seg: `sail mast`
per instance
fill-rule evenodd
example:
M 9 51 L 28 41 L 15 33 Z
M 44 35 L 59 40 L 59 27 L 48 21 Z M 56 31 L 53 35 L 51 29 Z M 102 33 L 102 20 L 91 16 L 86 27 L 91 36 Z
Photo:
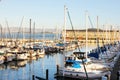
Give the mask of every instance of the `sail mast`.
M 97 41 L 98 53 L 99 51 L 99 33 L 98 22 L 98 15 L 97 18 Z
M 88 43 L 88 28 L 87 30 L 88 22 L 88 15 L 86 10 L 85 16 L 85 20 L 86 32 L 86 58 L 87 60 L 87 55 Z
M 98 21 L 98 15 L 97 18 L 97 35 L 98 33 L 97 38 L 99 38 L 99 28 L 98 24 L 99 26 Z
M 2 30 L 2 25 L 0 24 L 1 36 L 1 41 L 3 41 L 3 37 Z
M 34 21 L 33 28 L 33 38 L 34 40 L 33 41 L 35 42 L 35 23 Z
M 64 26 L 63 30 L 64 36 L 63 34 L 64 38 L 64 48 L 65 48 L 66 36 L 66 5 L 64 5 Z M 65 54 L 64 53 L 63 63 L 64 63 L 65 58 Z M 63 70 L 63 77 L 64 75 L 64 69 Z M 64 65 L 66 64 L 63 64 L 63 69 L 64 67 Z
M 30 44 L 31 42 L 31 18 L 30 20 Z
M 66 5 L 64 5 L 64 27 L 63 31 L 64 35 L 63 34 L 64 38 L 64 44 L 66 41 Z

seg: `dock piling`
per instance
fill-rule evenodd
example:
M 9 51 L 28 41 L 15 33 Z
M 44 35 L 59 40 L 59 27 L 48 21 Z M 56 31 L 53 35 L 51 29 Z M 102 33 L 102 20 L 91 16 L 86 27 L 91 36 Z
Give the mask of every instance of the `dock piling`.
M 46 69 L 46 80 L 48 80 L 48 69 Z
M 120 74 L 119 70 L 117 73 L 117 80 L 120 80 L 119 78 Z
M 57 65 L 57 74 L 59 74 L 59 65 Z
M 35 76 L 33 74 L 32 76 L 32 80 L 35 80 Z

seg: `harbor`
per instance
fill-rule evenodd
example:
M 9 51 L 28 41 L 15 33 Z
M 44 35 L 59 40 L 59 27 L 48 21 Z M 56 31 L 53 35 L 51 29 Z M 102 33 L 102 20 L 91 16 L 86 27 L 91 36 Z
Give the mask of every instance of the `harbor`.
M 115 78 L 117 79 L 115 80 L 119 80 L 119 74 L 118 76 L 119 67 L 118 63 L 120 52 L 120 45 L 119 38 L 117 38 L 111 39 L 113 38 L 106 39 L 102 39 L 103 37 L 102 35 L 101 39 L 97 36 L 98 37 L 94 37 L 94 41 L 90 42 L 87 36 L 82 40 L 82 42 L 77 38 L 69 40 L 66 36 L 61 36 L 61 34 L 52 33 L 34 33 L 35 34 L 30 33 L 16 33 L 11 33 L 11 35 L 13 35 L 17 37 L 17 35 L 21 35 L 17 38 L 9 38 L 10 36 L 6 31 L 6 34 L 5 34 L 1 36 L 0 49 L 0 71 L 1 77 L 0 75 L 0 80 L 8 80 L 6 79 L 13 80 L 37 80 L 35 79 L 42 80 L 69 80 L 73 79 L 78 80 L 104 80 L 104 79 L 108 80 L 112 80 Z M 5 35 L 7 35 L 8 38 L 4 38 Z M 97 33 L 98 31 L 96 28 L 95 32 Z M 30 25 L 31 23 L 31 18 L 30 20 Z M 30 27 L 30 31 L 31 33 L 31 29 Z M 22 75 L 22 77 L 18 76 Z M 74 31 L 76 30 L 71 30 Z M 64 31 L 62 34 L 63 35 Z M 115 31 L 114 34 L 116 33 Z M 23 34 L 24 34 L 24 38 L 23 35 Z M 39 34 L 39 38 L 38 35 L 38 34 Z
M 23 46 L 24 49 L 24 51 L 20 52 L 20 53 L 25 54 L 28 56 L 27 58 L 18 60 L 19 59 L 12 59 L 14 60 L 8 59 L 10 60 L 5 59 L 6 56 L 7 58 L 7 55 L 4 55 L 4 61 L 5 62 L 1 62 L 0 67 L 0 80 L 8 80 L 6 79 L 13 80 L 32 80 L 41 79 L 45 80 L 47 78 L 49 80 L 69 80 L 73 79 L 77 80 L 81 79 L 86 79 L 85 75 L 81 76 L 78 75 L 77 74 L 74 76 L 70 75 L 73 73 L 68 74 L 63 76 L 63 74 L 57 74 L 60 72 L 58 72 L 60 67 L 62 67 L 65 65 L 63 64 L 65 57 L 63 56 L 74 54 L 72 53 L 76 51 L 79 49 L 75 46 L 73 46 L 73 45 L 76 45 L 72 43 L 72 48 L 71 45 L 68 43 L 67 43 L 70 48 L 67 48 L 67 45 L 66 48 L 67 50 L 62 49 L 57 47 L 55 47 L 55 44 L 59 44 L 53 41 L 51 40 L 49 40 L 49 44 L 47 39 L 46 41 L 47 45 L 52 45 L 53 48 L 49 48 L 52 49 L 57 48 L 56 51 L 52 50 L 54 52 L 49 51 L 44 53 L 45 54 L 35 55 L 36 56 L 29 55 L 32 49 L 32 53 L 36 53 L 38 49 L 41 49 L 41 44 L 42 40 L 34 42 L 34 45 L 31 39 L 31 46 L 30 48 L 28 45 L 27 47 Z M 118 62 L 119 62 L 119 42 L 115 42 L 117 43 L 111 43 L 110 45 L 106 45 L 109 51 L 107 52 L 107 57 L 111 57 L 112 58 L 108 58 L 109 59 L 109 63 L 107 63 L 107 58 L 102 57 L 98 60 L 104 59 L 103 61 L 106 60 L 104 64 L 109 65 L 108 72 L 109 70 L 109 75 L 111 79 L 112 80 L 116 77 L 116 80 L 117 80 L 118 76 L 119 66 Z M 1 51 L 5 51 L 9 53 L 15 54 L 19 54 L 19 53 L 19 52 L 15 50 L 20 48 L 15 48 L 13 49 L 11 45 L 11 47 L 7 47 L 8 45 L 6 47 L 2 45 L 1 47 Z M 97 44 L 95 43 L 89 43 L 88 46 L 88 52 L 92 54 L 91 51 L 92 51 L 97 48 Z M 85 52 L 86 50 L 86 46 L 84 42 L 83 44 L 79 45 L 81 52 Z M 95 78 L 90 78 L 87 80 L 91 80 L 96 79 L 101 80 L 102 78 L 105 74 Z M 107 51 L 103 49 L 102 50 L 102 45 L 104 44 L 99 44 L 101 51 Z M 26 40 L 26 45 L 30 40 Z M 102 61 L 96 61 L 97 63 L 101 63 Z M 96 69 L 97 71 L 97 66 L 91 69 Z M 113 54 L 114 57 L 113 57 L 110 55 L 108 54 Z M 35 45 L 39 44 L 39 46 L 36 46 Z M 7 45 L 9 43 L 9 39 L 8 41 Z M 47 46 L 48 48 L 52 46 Z M 47 73 L 48 76 L 46 76 L 46 72 Z M 89 77 L 92 77 L 92 74 L 91 76 L 89 75 Z M 46 48 L 45 44 L 44 47 L 45 48 Z M 48 74 L 46 71 L 48 70 Z M 109 53 L 110 50 L 111 53 Z M 95 73 L 94 76 L 96 76 Z M 78 76 L 76 78 L 76 75 Z M 54 42 L 54 46 L 53 43 L 53 42 Z M 12 48 L 12 52 L 11 50 Z M 2 52 L 1 54 L 3 54 Z M 89 72 L 87 73 L 89 74 Z M 94 60 L 93 61 L 94 63 Z M 58 67 L 59 65 L 59 68 Z M 84 70 L 83 71 L 84 73 Z M 114 75 L 116 76 L 113 76 Z
M 98 1 L 91 0 L 86 1 L 74 0 L 62 0 L 58 1 L 54 0 L 49 1 L 49 0 L 40 1 L 40 0 L 33 1 L 33 0 L 29 1 L 25 0 L 0 0 L 0 58 L 0 80 L 120 80 L 120 24 L 119 5 L 120 1 L 107 1 L 102 0 Z
M 61 59 L 64 60 L 62 59 L 63 57 L 63 53 L 62 51 L 60 52 L 56 52 L 50 53 L 50 52 L 41 57 L 41 56 L 28 57 L 27 59 L 23 60 L 14 60 L 7 62 L 3 62 L 5 63 L 0 64 L 0 80 L 6 80 L 4 79 L 15 80 L 19 80 L 17 79 L 26 80 L 32 80 L 32 76 L 34 75 L 40 77 L 44 79 L 46 78 L 46 69 L 50 70 L 49 71 L 49 80 L 54 80 L 55 78 L 54 79 L 54 75 L 56 72 L 56 65 L 63 65 Z M 68 53 L 70 52 L 72 51 L 68 51 Z

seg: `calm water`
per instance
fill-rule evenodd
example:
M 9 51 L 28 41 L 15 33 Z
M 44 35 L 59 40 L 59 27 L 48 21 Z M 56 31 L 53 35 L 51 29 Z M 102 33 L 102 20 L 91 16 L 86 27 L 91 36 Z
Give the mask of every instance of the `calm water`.
M 63 53 L 52 53 L 54 54 L 46 55 L 42 58 L 37 58 L 33 60 L 19 61 L 14 61 L 3 64 L 0 65 L 0 80 L 32 80 L 32 75 L 34 74 L 36 76 L 40 76 L 38 77 L 45 78 L 46 76 L 46 69 L 50 70 L 49 71 L 49 80 L 57 80 L 54 77 L 55 72 L 56 74 L 56 66 L 57 64 L 61 66 L 63 65 Z M 82 49 L 81 47 L 81 51 L 85 51 L 85 50 L 84 46 Z M 70 54 L 73 52 L 71 51 L 70 51 L 65 54 Z M 91 49 L 91 47 L 87 48 L 90 49 Z
M 2 34 L 2 37 L 0 33 L 0 38 L 7 38 L 20 39 L 24 38 L 25 39 L 30 39 L 30 37 L 33 39 L 50 39 L 48 40 L 60 39 L 61 35 L 61 34 L 48 33 L 44 33 L 43 35 L 43 33 L 39 33 L 31 34 L 31 37 L 29 33 L 23 33 L 25 34 L 19 33 L 10 33 L 12 34 L 7 33 L 6 34 Z
M 46 69 L 50 70 L 49 71 L 49 80 L 57 80 L 54 77 L 55 72 L 56 74 L 56 66 L 57 64 L 61 66 L 63 65 L 63 53 L 52 53 L 54 54 L 46 55 L 42 58 L 38 58 L 24 61 L 14 61 L 3 64 L 0 65 L 0 80 L 32 80 L 32 75 L 38 76 L 42 78 L 46 78 Z M 60 35 L 50 34 L 44 34 L 46 35 L 40 34 L 36 34 L 35 37 L 35 39 L 52 39 L 52 40 L 56 38 L 59 39 L 60 37 Z M 23 36 L 21 33 L 18 37 L 19 38 L 28 38 L 31 37 L 27 34 Z M 16 38 L 17 34 L 12 34 L 12 38 Z M 88 48 L 88 51 L 94 47 L 94 46 L 91 47 L 90 45 Z M 82 46 L 81 51 L 85 51 L 85 47 L 83 47 Z M 74 51 L 70 51 L 66 53 L 64 54 L 70 54 Z M 7 39 L 9 35 L 6 35 Z M 32 34 L 32 38 L 34 37 Z M 4 37 L 5 39 L 5 36 Z

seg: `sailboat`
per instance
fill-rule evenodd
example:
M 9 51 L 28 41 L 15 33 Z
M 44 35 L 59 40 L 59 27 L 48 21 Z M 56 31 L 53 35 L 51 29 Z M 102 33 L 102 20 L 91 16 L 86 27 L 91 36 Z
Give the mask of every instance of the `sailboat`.
M 5 59 L 3 55 L 0 55 L 0 64 L 4 63 L 4 59 Z
M 69 56 L 66 56 L 65 59 L 64 64 L 65 62 L 65 66 L 58 69 L 57 68 L 58 73 L 57 71 L 57 76 L 69 77 L 70 78 L 86 79 L 96 79 L 101 78 L 101 77 L 106 75 L 110 75 L 110 71 L 109 66 L 99 63 L 93 63 L 91 59 L 87 57 L 87 52 L 82 52 L 81 53 L 80 48 L 78 52 L 75 52 Z M 67 11 L 70 19 L 70 16 L 68 10 Z M 87 45 L 87 37 L 86 39 L 86 47 Z M 73 26 L 72 24 L 72 29 L 74 32 Z M 86 36 L 87 34 L 87 28 L 86 30 Z M 88 18 L 88 17 L 89 16 L 85 17 Z M 66 10 L 66 7 L 65 8 Z M 70 21 L 71 23 L 71 20 Z M 74 34 L 75 36 L 75 33 Z M 79 46 L 78 47 L 79 49 Z
M 91 52 L 87 55 L 93 59 L 93 62 L 99 62 L 103 63 L 109 66 L 112 66 L 110 64 L 114 62 L 112 61 L 115 57 L 116 55 L 117 57 L 117 53 L 114 51 L 118 51 L 119 50 L 115 48 L 118 48 L 116 46 L 108 45 L 104 45 L 104 41 L 103 44 L 103 45 L 101 48 L 99 45 L 99 40 L 98 35 L 96 41 L 97 39 L 97 48 L 91 51 Z M 97 30 L 96 31 L 99 36 L 98 22 L 98 16 L 97 19 Z M 119 45 L 120 44 L 116 45 L 119 46 Z M 94 59 L 95 59 L 95 60 L 94 61 Z M 108 64 L 109 64 L 110 65 L 108 65 Z

